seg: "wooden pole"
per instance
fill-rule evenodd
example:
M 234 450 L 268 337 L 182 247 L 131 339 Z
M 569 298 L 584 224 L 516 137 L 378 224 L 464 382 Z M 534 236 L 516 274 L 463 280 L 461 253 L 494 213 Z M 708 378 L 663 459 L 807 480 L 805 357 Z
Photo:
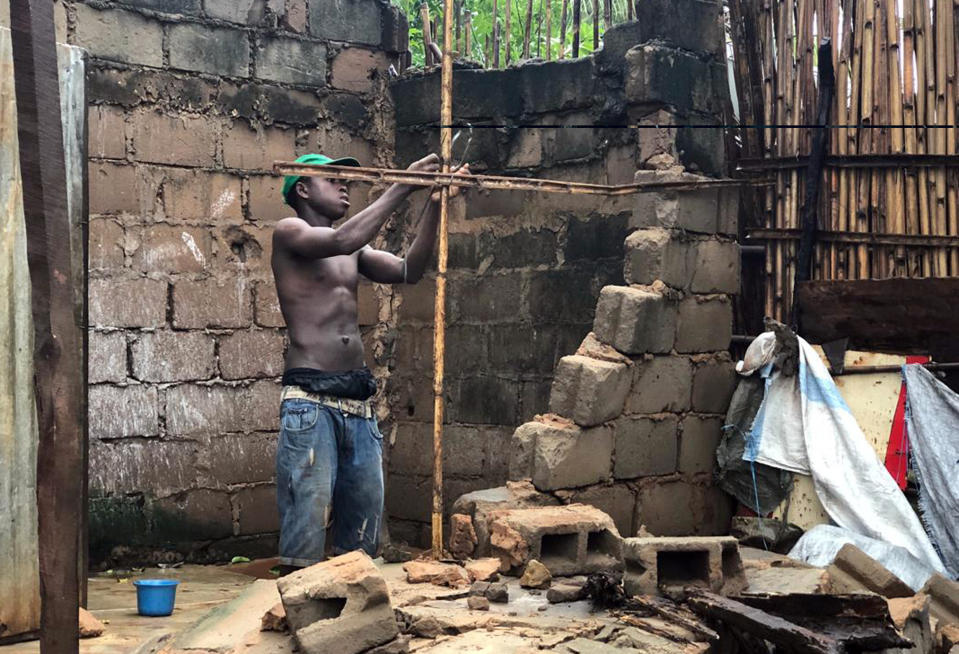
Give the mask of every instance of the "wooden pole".
M 527 0 L 525 27 L 523 45 L 523 58 L 527 60 L 530 56 L 531 30 L 533 4 L 533 0 Z
M 467 10 L 464 20 L 464 52 L 462 56 L 469 59 L 471 51 L 471 37 L 472 33 L 471 16 L 471 12 Z
M 550 62 L 552 55 L 552 46 L 551 41 L 552 35 L 551 26 L 552 28 L 551 19 L 551 0 L 545 0 L 545 7 L 546 15 L 545 19 L 546 25 L 545 24 L 546 38 L 546 60 Z
M 572 52 L 572 58 L 579 58 L 580 33 L 581 19 L 581 8 L 582 0 L 573 0 L 573 19 Z
M 434 401 L 433 448 L 432 547 L 433 559 L 443 559 L 443 433 L 444 409 L 445 327 L 446 280 L 448 257 L 448 234 L 449 186 L 443 186 L 440 191 L 440 220 L 434 320 L 434 379 L 433 383 Z M 452 57 L 446 56 L 442 58 L 441 81 L 441 141 L 442 172 L 449 174 L 452 151 Z M 444 34 L 448 43 L 452 33 L 451 17 L 453 0 L 444 0 Z
M 425 56 L 424 63 L 428 66 L 434 63 L 433 54 L 430 44 L 432 43 L 431 32 L 431 25 L 428 5 L 424 1 L 420 6 L 420 14 L 422 25 L 422 33 Z
M 505 0 L 505 34 L 504 39 L 505 51 L 504 66 L 509 66 L 511 58 L 511 10 L 512 0 Z
M 565 44 L 568 16 L 568 6 L 569 0 L 562 0 L 560 35 L 559 59 L 565 59 Z
M 83 464 L 86 416 L 82 409 L 85 395 L 80 315 L 76 309 L 74 268 L 71 261 L 70 233 L 59 90 L 59 80 L 52 4 L 45 0 L 11 0 L 11 34 L 18 119 L 18 131 L 34 329 L 34 366 L 39 444 L 37 459 L 37 487 L 41 621 L 40 650 L 43 654 L 78 652 L 78 615 L 81 585 L 78 573 L 79 542 L 86 513 Z
M 592 5 L 593 33 L 593 51 L 598 50 L 599 40 L 599 0 L 593 0 Z

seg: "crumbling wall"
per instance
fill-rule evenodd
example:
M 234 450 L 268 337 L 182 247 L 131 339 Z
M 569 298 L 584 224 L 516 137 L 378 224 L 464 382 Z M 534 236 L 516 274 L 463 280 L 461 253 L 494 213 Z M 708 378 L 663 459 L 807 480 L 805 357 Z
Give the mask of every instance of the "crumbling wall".
M 405 18 L 387 3 L 371 0 L 308 3 L 304 0 L 94 0 L 57 3 L 61 37 L 89 50 L 90 360 L 90 536 L 95 560 L 114 546 L 174 547 L 198 560 L 241 554 L 274 555 L 277 520 L 274 484 L 274 459 L 285 336 L 270 273 L 272 223 L 290 213 L 278 194 L 281 180 L 268 174 L 274 160 L 288 160 L 308 150 L 350 155 L 379 166 L 392 160 L 392 112 L 385 90 L 386 69 L 407 46 Z M 365 340 L 373 347 L 379 306 L 370 287 L 364 287 L 360 314 Z M 364 205 L 366 188 L 354 190 L 354 207 Z
M 469 194 L 463 211 L 451 215 L 446 358 L 445 499 L 447 510 L 461 493 L 502 484 L 510 475 L 509 456 L 516 447 L 514 427 L 550 410 L 550 390 L 559 358 L 575 351 L 593 327 L 596 303 L 604 286 L 624 284 L 625 240 L 633 225 L 635 198 L 496 192 Z M 631 183 L 637 168 L 682 165 L 714 176 L 723 173 L 723 145 L 720 130 L 691 129 L 690 124 L 720 122 L 726 90 L 719 3 L 694 0 L 676 3 L 656 0 L 640 2 L 640 21 L 618 26 L 606 33 L 603 51 L 579 60 L 531 63 L 504 70 L 457 69 L 454 75 L 454 122 L 474 124 L 467 158 L 476 172 L 616 184 Z M 393 421 L 387 495 L 392 537 L 426 545 L 431 504 L 433 279 L 429 277 L 416 286 L 395 289 L 395 332 L 388 393 Z M 396 164 L 403 165 L 438 147 L 439 75 L 436 70 L 407 77 L 391 84 L 396 111 Z M 613 515 L 624 534 L 631 534 L 638 487 L 624 480 L 641 476 L 633 473 L 616 477 L 624 482 L 570 491 L 563 499 L 593 503 Z M 692 359 L 684 357 L 686 377 L 663 376 L 670 389 L 692 385 Z M 398 225 L 393 241 L 398 243 L 419 216 L 419 203 L 414 199 L 406 224 Z M 560 480 L 551 490 L 583 486 L 614 479 L 610 474 L 579 483 Z M 612 451 L 588 448 L 611 469 Z M 464 128 L 453 151 L 459 158 L 470 132 Z M 649 491 L 666 498 L 678 484 Z M 697 472 L 702 482 L 703 457 L 698 452 Z M 676 472 L 675 441 L 672 465 L 662 475 Z

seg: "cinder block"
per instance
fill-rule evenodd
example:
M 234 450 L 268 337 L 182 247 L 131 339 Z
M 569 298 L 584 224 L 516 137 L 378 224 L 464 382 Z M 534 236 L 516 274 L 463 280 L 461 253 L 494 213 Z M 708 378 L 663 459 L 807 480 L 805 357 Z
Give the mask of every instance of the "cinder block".
M 203 0 L 204 12 L 210 17 L 241 24 L 255 25 L 262 21 L 264 4 L 261 0 Z M 276 2 L 270 2 L 271 9 L 275 6 Z M 279 8 L 281 12 L 284 5 L 281 1 Z
M 139 235 L 139 242 L 132 255 L 134 269 L 141 272 L 181 273 L 202 272 L 212 263 L 212 238 L 209 230 L 159 224 L 143 229 Z
M 938 573 L 934 573 L 920 591 L 930 597 L 930 612 L 942 625 L 959 624 L 959 582 L 951 580 Z
M 162 24 L 158 21 L 149 19 L 137 13 L 118 10 L 101 11 L 85 4 L 79 4 L 74 7 L 76 13 L 75 44 L 81 46 L 97 57 L 111 60 L 157 67 L 163 67 L 163 33 Z
M 162 182 L 162 191 L 164 212 L 167 222 L 198 222 L 221 225 L 228 223 L 238 223 L 243 220 L 241 182 L 239 177 L 224 173 L 216 173 L 199 170 L 179 169 L 163 169 Z M 260 215 L 253 218 L 264 220 Z
M 89 254 L 89 269 L 94 270 L 120 269 L 124 267 L 125 259 L 124 244 L 125 236 L 124 227 L 113 219 L 107 218 L 89 220 L 89 236 L 88 240 Z
M 212 166 L 215 162 L 216 136 L 217 126 L 205 117 L 186 115 L 169 116 L 148 109 L 134 113 L 132 120 L 132 140 L 136 161 L 181 165 Z
M 248 36 L 244 31 L 216 27 L 195 23 L 172 23 L 168 31 L 169 64 L 172 68 L 233 77 L 245 77 L 249 76 L 250 48 Z
M 568 493 L 570 502 L 590 505 L 608 514 L 613 520 L 620 534 L 628 536 L 634 534 L 633 523 L 635 515 L 635 492 L 628 484 L 619 483 L 606 485 L 597 485 L 574 491 Z
M 691 267 L 693 246 L 685 239 L 680 237 L 679 232 L 671 232 L 658 226 L 633 231 L 627 238 L 625 244 L 627 251 L 625 273 L 628 282 L 648 285 L 659 279 L 668 286 L 678 288 L 686 288 L 694 271 Z
M 143 333 L 132 343 L 131 350 L 134 376 L 141 381 L 166 382 L 209 379 L 215 375 L 214 353 L 215 343 L 212 336 L 201 332 L 188 332 L 159 330 L 151 333 Z
M 629 226 L 635 229 L 651 227 L 686 230 L 694 233 L 736 235 L 738 204 L 738 193 L 735 189 L 714 187 L 696 190 L 649 192 L 639 193 Z M 694 175 L 677 176 L 659 171 L 638 171 L 634 181 L 692 181 L 708 179 Z
M 629 369 L 626 365 L 577 355 L 563 357 L 558 363 L 551 391 L 550 412 L 569 418 L 581 426 L 586 427 L 597 425 L 617 417 L 622 411 L 631 382 Z
M 142 278 L 129 280 L 103 279 L 91 279 L 89 283 L 89 319 L 91 326 L 102 327 L 159 327 L 165 323 L 167 307 L 167 283 L 159 280 Z
M 238 516 L 238 535 L 260 534 L 279 531 L 279 519 L 277 507 L 276 487 L 271 484 L 241 488 L 234 496 L 233 503 L 237 510 Z
M 738 381 L 734 365 L 727 353 L 722 354 L 696 366 L 693 373 L 692 392 L 692 410 L 700 412 L 725 414 L 727 410 Z
M 284 367 L 284 349 L 285 341 L 282 331 L 270 330 L 238 331 L 220 338 L 219 345 L 219 364 L 221 375 L 224 379 L 240 379 L 270 377 L 276 377 L 282 374 Z
M 853 544 L 847 543 L 840 549 L 832 563 L 827 569 L 828 583 L 828 592 L 837 594 L 861 592 L 863 589 L 874 592 L 887 598 L 900 598 L 911 597 L 916 593 L 899 578 L 874 559 Z
M 180 280 L 175 283 L 173 289 L 173 325 L 178 328 L 194 328 L 201 329 L 209 327 L 234 328 L 248 327 L 252 321 L 252 307 L 250 283 L 241 277 L 221 280 L 211 278 L 199 281 Z
M 633 104 L 648 105 L 667 104 L 681 111 L 693 111 L 710 114 L 721 114 L 723 98 L 728 97 L 728 90 L 715 85 L 719 80 L 713 69 L 722 64 L 705 61 L 689 53 L 657 43 L 646 43 L 632 48 L 626 52 L 626 68 L 625 91 L 627 101 Z
M 90 156 L 109 158 L 122 159 L 126 157 L 125 119 L 126 115 L 122 108 L 108 105 L 95 105 L 88 108 L 88 147 Z
M 626 401 L 625 412 L 629 414 L 648 414 L 668 411 L 681 412 L 690 409 L 691 388 L 693 383 L 693 369 L 689 358 L 677 356 L 654 356 L 635 362 L 633 366 L 633 383 Z
M 739 246 L 735 241 L 722 241 L 711 239 L 696 242 L 694 250 L 694 261 L 691 267 L 691 277 L 690 290 L 695 293 L 719 293 L 738 294 L 740 290 L 740 272 L 741 256 Z
M 715 466 L 716 457 L 715 453 L 722 436 L 723 419 L 718 417 L 712 418 L 693 415 L 687 415 L 682 421 L 682 432 L 680 439 L 678 468 L 680 472 L 689 473 L 711 472 Z
M 688 297 L 680 302 L 676 324 L 675 348 L 677 352 L 686 353 L 720 351 L 727 349 L 731 340 L 733 316 L 731 303 L 727 297 Z
M 532 480 L 538 490 L 550 490 L 586 486 L 610 478 L 613 448 L 613 434 L 610 428 L 602 426 L 581 430 L 577 425 L 558 426 L 536 423 L 540 425 L 536 434 L 533 461 Z
M 232 512 L 229 496 L 226 492 L 203 489 L 193 489 L 186 492 L 158 500 L 153 503 L 154 534 L 163 540 L 188 541 L 223 538 L 234 535 Z
M 522 482 L 509 482 L 504 486 L 470 492 L 457 498 L 452 507 L 452 513 L 470 515 L 477 538 L 476 548 L 473 553 L 475 558 L 490 556 L 490 540 L 489 521 L 496 512 L 507 509 L 514 509 L 553 506 L 560 504 L 552 495 L 538 492 L 529 481 Z
M 295 131 L 291 129 L 265 128 L 258 131 L 252 129 L 243 121 L 237 121 L 223 136 L 223 158 L 225 167 L 250 170 L 262 170 L 272 168 L 274 161 L 292 161 L 295 157 Z
M 130 436 L 153 436 L 159 434 L 158 407 L 158 396 L 156 387 L 136 384 L 123 387 L 108 385 L 95 385 L 90 388 L 88 413 L 89 419 L 89 430 L 91 439 L 120 438 Z
M 337 41 L 378 45 L 384 37 L 380 13 L 386 13 L 384 4 L 367 0 L 341 0 L 337 2 L 309 2 L 309 25 L 311 33 L 317 38 Z
M 384 54 L 361 48 L 351 47 L 340 51 L 334 59 L 331 68 L 331 87 L 361 93 L 370 92 L 373 87 L 374 79 L 389 66 Z
M 96 494 L 121 496 L 136 493 L 158 498 L 181 492 L 197 485 L 197 469 L 196 444 L 191 442 L 179 442 L 156 439 L 128 439 L 116 441 L 101 441 L 94 435 L 91 424 L 90 459 L 90 489 Z
M 676 307 L 661 295 L 654 292 L 637 288 L 620 286 L 607 286 L 602 289 L 596 308 L 593 331 L 600 340 L 627 354 L 654 353 L 665 353 L 672 350 L 676 325 Z
M 138 181 L 135 168 L 131 165 L 122 164 L 89 162 L 89 209 L 91 214 L 110 214 L 137 213 L 140 206 L 138 200 Z
M 543 424 L 535 420 L 519 426 L 512 435 L 510 444 L 509 479 L 515 481 L 532 478 L 537 434 L 544 430 Z
M 105 382 L 122 382 L 126 379 L 127 371 L 127 345 L 125 333 L 121 331 L 107 333 L 90 331 L 88 339 L 88 384 L 94 384 Z
M 553 576 L 566 576 L 622 569 L 621 539 L 612 518 L 595 507 L 581 504 L 572 504 L 564 506 L 509 510 L 497 513 L 491 517 L 492 529 L 500 528 L 518 533 L 528 547 L 524 549 L 525 558 L 519 564 L 515 560 L 516 549 L 506 551 L 493 540 L 491 549 L 492 555 L 501 557 L 501 570 L 517 570 L 534 558 L 547 567 Z
M 701 535 L 728 534 L 734 504 L 730 497 L 717 487 L 693 483 L 680 479 L 665 481 L 652 478 L 641 482 L 637 495 L 637 512 L 635 523 L 637 529 L 644 525 L 650 533 L 662 536 Z
M 256 55 L 255 62 L 256 77 L 279 82 L 316 86 L 325 86 L 327 73 L 326 46 L 322 43 L 282 38 L 271 38 L 263 41 Z
M 392 608 L 386 582 L 369 557 L 364 552 L 352 552 L 304 569 L 279 579 L 277 583 L 290 628 L 299 647 L 306 654 L 323 654 L 336 651 L 340 654 L 356 654 L 392 640 L 399 632 Z
M 674 415 L 659 419 L 653 419 L 624 416 L 612 424 L 615 434 L 615 460 L 613 472 L 615 479 L 623 479 L 670 474 L 676 471 L 678 442 L 677 429 L 678 420 Z
M 257 326 L 264 327 L 286 327 L 280 308 L 274 285 L 270 282 L 257 282 L 254 288 L 254 306 L 255 322 Z
M 715 537 L 660 537 L 628 538 L 623 541 L 623 552 L 625 564 L 624 588 L 629 595 L 653 595 L 682 593 L 683 588 L 692 586 L 727 595 L 739 593 L 748 587 L 736 539 L 728 536 Z

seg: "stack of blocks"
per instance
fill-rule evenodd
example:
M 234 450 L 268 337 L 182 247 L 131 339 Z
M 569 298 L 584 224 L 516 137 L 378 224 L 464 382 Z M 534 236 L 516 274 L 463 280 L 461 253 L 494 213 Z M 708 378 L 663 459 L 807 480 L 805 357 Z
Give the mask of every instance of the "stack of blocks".
M 700 189 L 639 193 L 626 242 L 625 285 L 603 287 L 597 305 L 593 329 L 576 354 L 562 358 L 557 366 L 549 406 L 552 415 L 540 416 L 514 431 L 510 479 L 530 478 L 538 490 L 597 505 L 611 514 L 625 537 L 633 534 L 643 525 L 656 535 L 725 533 L 729 516 L 728 500 L 711 483 L 715 449 L 722 435 L 723 418 L 736 383 L 733 363 L 728 353 L 733 319 L 731 297 L 739 288 L 740 253 L 736 240 L 738 202 L 735 188 L 706 186 Z M 635 181 L 706 181 L 701 177 L 674 171 L 639 171 Z M 632 489 L 636 489 L 635 506 L 623 509 Z

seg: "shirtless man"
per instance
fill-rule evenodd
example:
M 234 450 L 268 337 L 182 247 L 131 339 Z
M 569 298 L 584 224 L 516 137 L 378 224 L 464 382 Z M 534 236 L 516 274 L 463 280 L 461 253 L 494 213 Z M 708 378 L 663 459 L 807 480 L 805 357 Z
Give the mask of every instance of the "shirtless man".
M 290 343 L 286 356 L 280 417 L 281 428 L 277 454 L 277 490 L 280 519 L 280 565 L 302 567 L 323 561 L 328 527 L 334 555 L 360 549 L 375 557 L 383 505 L 382 441 L 370 399 L 376 391 L 375 381 L 364 360 L 364 351 L 357 320 L 357 287 L 360 274 L 376 283 L 415 283 L 422 278 L 432 253 L 439 217 L 439 193 L 432 193 L 428 210 L 404 259 L 368 246 L 388 218 L 415 188 L 407 185 L 394 185 L 369 206 L 335 228 L 333 224 L 346 215 L 350 205 L 346 182 L 318 177 L 286 177 L 283 186 L 284 198 L 298 216 L 279 220 L 274 230 L 272 266 L 282 313 L 287 324 Z M 336 159 L 314 154 L 299 157 L 296 162 L 312 164 L 360 165 L 354 158 Z M 433 153 L 410 166 L 409 170 L 436 172 L 441 160 Z

